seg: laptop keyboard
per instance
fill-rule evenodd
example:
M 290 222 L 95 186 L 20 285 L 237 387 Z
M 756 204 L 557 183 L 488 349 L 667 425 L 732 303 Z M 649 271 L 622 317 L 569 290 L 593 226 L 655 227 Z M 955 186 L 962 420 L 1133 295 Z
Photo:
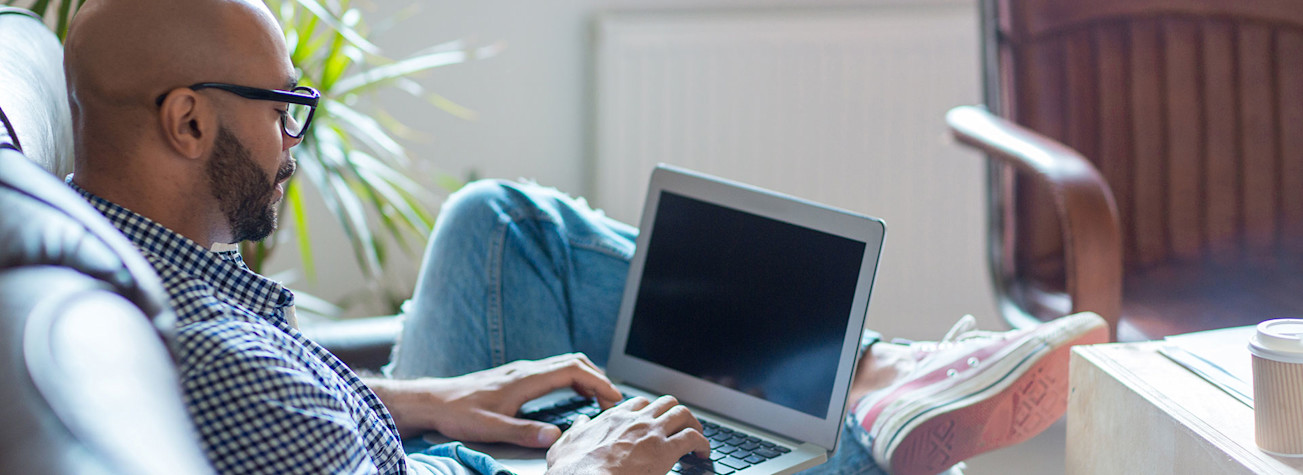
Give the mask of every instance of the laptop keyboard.
M 790 452 L 790 448 L 737 430 L 722 426 L 704 419 L 699 419 L 704 429 L 703 433 L 710 442 L 711 452 L 710 460 L 699 458 L 692 454 L 684 455 L 673 468 L 672 473 L 696 475 L 718 474 L 727 475 Z M 595 417 L 601 410 L 594 399 L 576 396 L 533 411 L 521 413 L 520 417 L 556 425 L 563 431 L 569 429 L 580 415 Z M 633 396 L 625 395 L 625 401 Z
M 568 399 L 560 400 L 552 405 L 519 414 L 520 418 L 529 419 L 556 425 L 563 431 L 568 430 L 580 415 L 595 417 L 601 410 L 595 399 L 575 396 Z M 621 402 L 632 397 L 626 394 Z

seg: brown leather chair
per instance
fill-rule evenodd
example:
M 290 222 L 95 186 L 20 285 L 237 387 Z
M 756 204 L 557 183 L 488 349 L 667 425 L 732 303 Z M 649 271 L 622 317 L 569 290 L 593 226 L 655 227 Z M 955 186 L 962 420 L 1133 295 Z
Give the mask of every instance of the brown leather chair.
M 1250 324 L 1270 318 L 1303 313 L 1303 2 L 1279 0 L 983 0 L 985 108 L 967 106 L 953 109 L 946 118 L 956 138 L 990 156 L 991 260 L 1003 312 L 1017 326 L 1080 311 L 1096 311 L 1112 323 L 1115 339 L 1136 340 L 1207 329 Z

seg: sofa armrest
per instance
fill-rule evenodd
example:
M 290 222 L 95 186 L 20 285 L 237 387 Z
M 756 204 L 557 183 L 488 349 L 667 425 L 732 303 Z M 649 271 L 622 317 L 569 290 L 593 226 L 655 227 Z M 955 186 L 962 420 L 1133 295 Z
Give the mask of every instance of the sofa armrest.
M 300 329 L 303 334 L 324 347 L 355 371 L 367 371 L 379 373 L 381 367 L 389 362 L 392 350 L 401 331 L 401 319 L 397 316 L 382 316 L 341 320 L 322 320 L 304 324 Z
M 947 124 L 956 139 L 985 153 L 988 157 L 1011 165 L 1047 187 L 1051 192 L 1063 239 L 1067 290 L 1071 300 L 1072 312 L 1093 311 L 1107 320 L 1110 326 L 1110 340 L 1116 341 L 1117 324 L 1120 318 L 1122 291 L 1122 250 L 1119 217 L 1111 190 L 1098 170 L 1075 150 L 1030 130 L 993 115 L 982 107 L 962 106 L 950 110 L 946 116 Z

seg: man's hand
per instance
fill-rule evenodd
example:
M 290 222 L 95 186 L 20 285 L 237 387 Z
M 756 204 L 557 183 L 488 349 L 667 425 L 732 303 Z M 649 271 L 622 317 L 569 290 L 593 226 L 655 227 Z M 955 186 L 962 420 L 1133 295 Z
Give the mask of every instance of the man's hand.
M 592 420 L 582 417 L 555 443 L 547 453 L 548 473 L 562 474 L 597 473 L 622 474 L 667 474 L 678 459 L 691 451 L 700 457 L 708 457 L 710 450 L 709 441 L 703 436 L 701 422 L 671 396 L 664 396 L 650 403 L 645 398 L 637 397 L 602 413 Z
M 498 367 L 454 378 L 428 378 L 412 380 L 366 380 L 393 415 L 402 435 L 406 436 L 433 429 L 452 439 L 469 442 L 504 442 L 528 447 L 545 448 L 550 446 L 560 437 L 560 430 L 555 425 L 515 418 L 522 404 L 557 389 L 569 387 L 582 396 L 595 398 L 604 409 L 622 400 L 622 395 L 592 362 L 583 354 L 568 354 L 535 361 L 517 361 Z

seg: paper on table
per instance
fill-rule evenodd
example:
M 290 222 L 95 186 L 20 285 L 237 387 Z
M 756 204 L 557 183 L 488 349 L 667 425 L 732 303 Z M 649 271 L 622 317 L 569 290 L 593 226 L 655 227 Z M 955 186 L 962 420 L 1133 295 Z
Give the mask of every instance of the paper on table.
M 1257 326 L 1245 326 L 1169 336 L 1165 338 L 1165 343 L 1159 352 L 1215 385 L 1251 408 L 1253 407 L 1252 361 L 1248 348 L 1248 340 L 1254 333 Z

